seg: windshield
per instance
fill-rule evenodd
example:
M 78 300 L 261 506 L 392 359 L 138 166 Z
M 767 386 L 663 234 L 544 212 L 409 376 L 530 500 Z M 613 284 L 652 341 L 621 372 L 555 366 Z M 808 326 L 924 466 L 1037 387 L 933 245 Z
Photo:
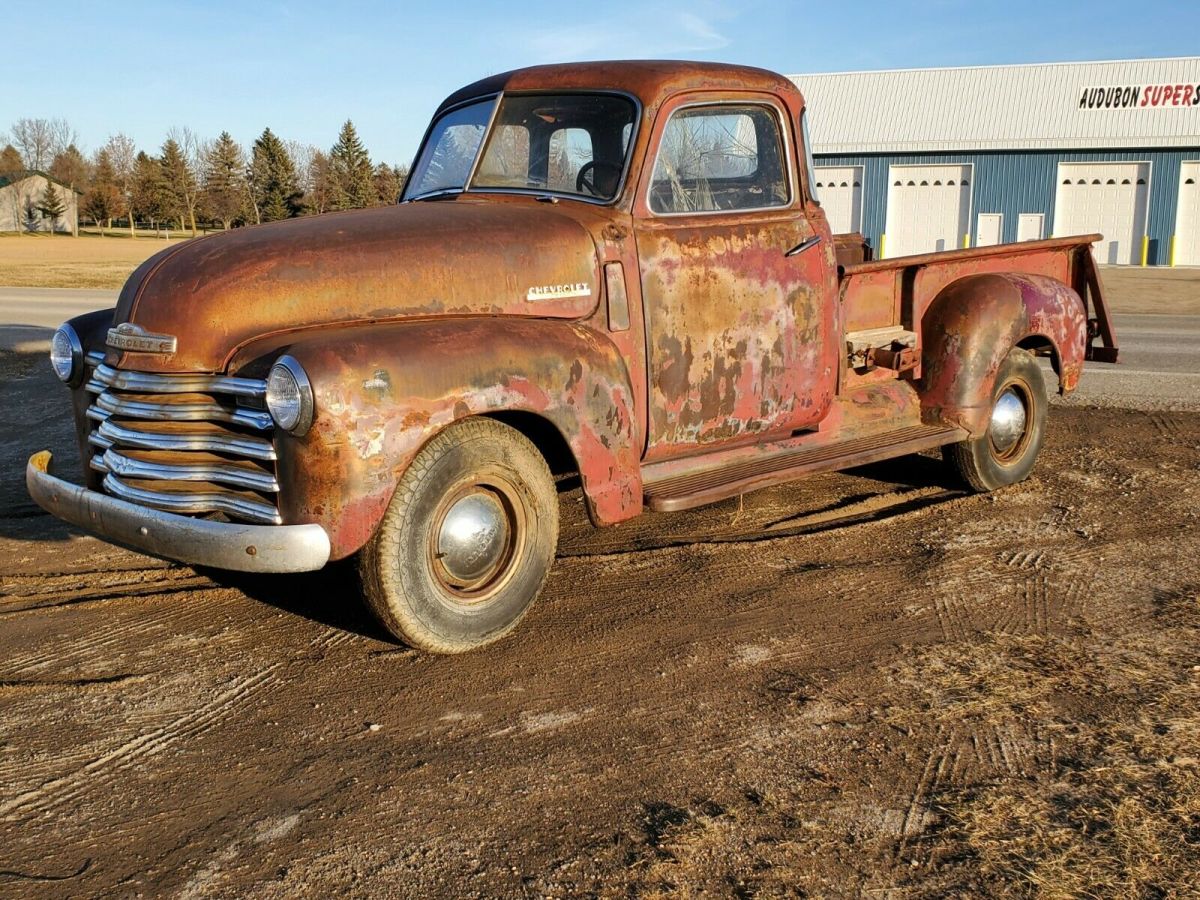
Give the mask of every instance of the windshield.
M 416 164 L 406 200 L 449 189 L 462 189 L 479 154 L 480 158 L 469 190 L 505 190 L 563 194 L 607 201 L 613 199 L 621 183 L 636 114 L 635 104 L 627 98 L 613 95 L 504 95 L 493 118 L 494 99 L 483 101 L 451 111 L 436 122 Z
M 495 97 L 451 110 L 436 121 L 422 150 L 408 184 L 405 196 L 410 198 L 437 191 L 462 188 L 468 177 L 495 105 Z

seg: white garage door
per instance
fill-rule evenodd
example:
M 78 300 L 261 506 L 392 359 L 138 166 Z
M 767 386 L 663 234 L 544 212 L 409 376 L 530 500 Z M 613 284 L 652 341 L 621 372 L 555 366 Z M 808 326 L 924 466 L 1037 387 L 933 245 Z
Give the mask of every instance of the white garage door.
M 1146 233 L 1150 163 L 1059 163 L 1054 229 L 1055 236 L 1066 236 L 1097 232 L 1105 237 L 1094 246 L 1096 260 L 1103 264 L 1138 264 L 1141 260 L 1142 237 Z
M 1190 161 L 1181 163 L 1180 186 L 1175 238 L 1175 250 L 1174 261 L 1176 265 L 1200 265 L 1200 162 Z
M 861 231 L 863 167 L 859 166 L 845 167 L 819 167 L 815 169 L 817 196 L 827 216 L 832 232 L 838 234 Z
M 938 165 L 934 166 L 891 166 L 889 170 L 889 186 L 886 223 L 886 255 L 890 257 L 960 248 L 970 231 L 971 185 L 971 165 Z

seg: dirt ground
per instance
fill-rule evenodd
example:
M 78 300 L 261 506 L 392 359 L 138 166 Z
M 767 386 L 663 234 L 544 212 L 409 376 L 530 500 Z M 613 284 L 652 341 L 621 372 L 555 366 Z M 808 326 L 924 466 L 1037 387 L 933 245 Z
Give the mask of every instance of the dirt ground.
M 931 457 L 915 457 L 800 482 L 686 514 L 647 517 L 604 532 L 587 527 L 577 488 L 562 485 L 563 542 L 546 594 L 511 639 L 461 658 L 420 655 L 389 642 L 361 610 L 346 566 L 303 578 L 243 578 L 158 562 L 83 536 L 42 513 L 27 499 L 20 474 L 29 451 L 55 446 L 61 471 L 76 472 L 65 397 L 39 356 L 0 355 L 0 893 L 7 897 L 106 896 L 250 897 L 403 896 L 1196 896 L 1200 841 L 1200 414 L 1054 407 L 1042 459 L 1029 482 L 990 496 L 964 495 Z
M 146 233 L 134 240 L 125 232 L 104 237 L 91 233 L 82 233 L 79 238 L 63 235 L 19 235 L 11 234 L 0 236 L 0 285 L 14 287 L 39 287 L 119 289 L 140 263 L 154 254 L 180 241 L 159 238 Z

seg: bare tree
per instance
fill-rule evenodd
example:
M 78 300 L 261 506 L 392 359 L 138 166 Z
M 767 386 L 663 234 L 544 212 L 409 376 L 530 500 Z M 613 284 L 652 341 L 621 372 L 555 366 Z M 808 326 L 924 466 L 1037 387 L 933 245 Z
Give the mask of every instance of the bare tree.
M 63 119 L 21 118 L 11 128 L 12 143 L 16 146 L 29 168 L 40 171 L 45 171 L 55 156 L 77 140 L 77 132 Z
M 136 147 L 132 139 L 122 133 L 117 133 L 109 138 L 104 148 L 111 163 L 117 188 L 121 192 L 124 203 L 128 210 L 130 237 L 136 239 L 135 222 L 135 212 L 130 205 L 132 199 L 136 169 Z
M 168 138 L 175 141 L 180 148 L 186 168 L 191 177 L 181 180 L 181 196 L 187 212 L 193 237 L 197 235 L 196 216 L 196 209 L 201 197 L 202 180 L 200 176 L 204 169 L 207 145 L 197 134 L 187 127 L 172 127 L 168 133 Z
M 322 151 L 316 150 L 313 154 L 306 171 L 307 186 L 305 196 L 306 209 L 319 215 L 330 210 L 334 192 L 334 175 L 329 157 Z
M 87 191 L 89 176 L 89 164 L 73 142 L 56 154 L 49 169 L 49 174 L 69 187 L 68 202 L 76 207 L 76 213 L 70 220 L 73 235 L 78 236 L 78 197 Z
M 24 215 L 25 203 L 28 198 L 28 193 L 25 188 L 26 180 L 18 180 L 12 184 L 9 193 L 12 206 L 11 212 L 13 217 L 13 221 L 18 235 L 23 234 L 22 222 Z
M 52 157 L 52 137 L 49 119 L 41 119 L 21 118 L 11 128 L 12 143 L 16 146 L 29 169 L 44 170 L 48 165 Z
M 296 167 L 298 184 L 302 192 L 308 193 L 312 185 L 308 182 L 308 172 L 315 154 L 319 152 L 316 146 L 293 140 L 288 140 L 283 142 Z
M 78 143 L 79 139 L 78 132 L 63 118 L 50 119 L 51 143 L 51 163 L 56 155 L 57 156 Z

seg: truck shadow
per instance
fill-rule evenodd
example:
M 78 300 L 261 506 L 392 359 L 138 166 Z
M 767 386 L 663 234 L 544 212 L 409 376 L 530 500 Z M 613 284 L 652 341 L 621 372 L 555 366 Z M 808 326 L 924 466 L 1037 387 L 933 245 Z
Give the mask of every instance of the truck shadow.
M 249 598 L 287 613 L 301 617 L 320 625 L 353 633 L 362 637 L 395 645 L 399 643 L 378 624 L 361 599 L 361 585 L 353 559 L 336 561 L 318 572 L 289 575 L 250 574 L 195 566 L 196 571 L 222 586 L 237 589 Z
M 865 478 L 891 485 L 914 487 L 940 487 L 950 490 L 963 490 L 965 486 L 961 479 L 943 463 L 938 452 L 938 456 L 910 455 L 868 464 L 843 470 L 843 474 Z

